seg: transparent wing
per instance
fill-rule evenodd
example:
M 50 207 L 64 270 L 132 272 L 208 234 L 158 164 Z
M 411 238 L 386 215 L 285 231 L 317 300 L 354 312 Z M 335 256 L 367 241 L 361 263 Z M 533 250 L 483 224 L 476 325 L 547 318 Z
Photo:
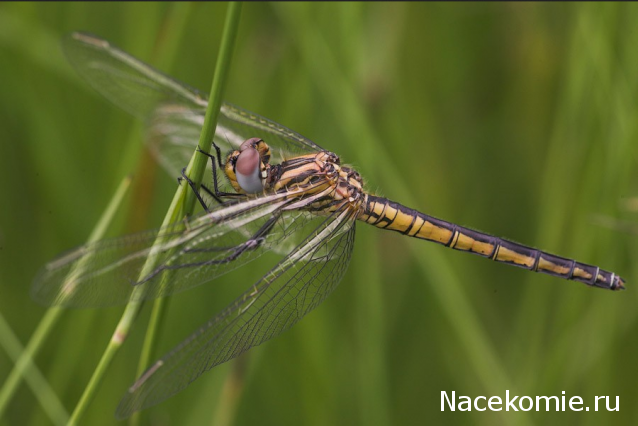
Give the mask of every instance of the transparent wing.
M 326 298 L 342 278 L 347 268 L 353 247 L 355 231 L 353 214 L 347 210 L 335 214 L 325 220 L 294 250 L 268 273 L 221 313 L 215 317 L 155 364 L 131 387 L 120 403 L 116 413 L 117 418 L 126 418 L 134 412 L 156 404 L 180 391 L 206 371 L 221 363 L 225 362 L 274 337 L 289 328 Z
M 136 117 L 143 119 L 149 118 L 158 106 L 167 103 L 175 103 L 197 109 L 205 109 L 207 96 L 151 67 L 112 45 L 107 41 L 93 35 L 75 32 L 65 37 L 62 42 L 63 48 L 68 60 L 78 72 L 97 91 L 113 103 Z
M 246 201 L 227 203 L 184 221 L 160 229 L 103 240 L 81 246 L 62 255 L 46 265 L 36 277 L 32 291 L 33 298 L 42 304 L 78 307 L 96 307 L 123 304 L 131 300 L 142 300 L 166 296 L 179 292 L 211 280 L 253 260 L 265 252 L 274 248 L 279 252 L 292 249 L 296 231 L 302 228 L 311 218 L 310 214 L 296 210 L 292 211 L 282 211 L 289 202 L 283 193 L 266 196 Z M 149 256 L 155 259 L 155 268 L 144 269 Z
M 63 40 L 63 47 L 69 61 L 93 88 L 122 109 L 146 121 L 149 127 L 149 139 L 153 151 L 163 166 L 174 176 L 187 164 L 197 144 L 204 117 L 208 96 L 166 75 L 96 36 L 83 33 L 72 33 Z M 225 154 L 235 149 L 246 139 L 253 137 L 261 137 L 271 146 L 273 155 L 272 160 L 276 163 L 293 156 L 323 150 L 319 146 L 295 132 L 270 120 L 235 106 L 225 103 L 222 107 L 214 140 Z

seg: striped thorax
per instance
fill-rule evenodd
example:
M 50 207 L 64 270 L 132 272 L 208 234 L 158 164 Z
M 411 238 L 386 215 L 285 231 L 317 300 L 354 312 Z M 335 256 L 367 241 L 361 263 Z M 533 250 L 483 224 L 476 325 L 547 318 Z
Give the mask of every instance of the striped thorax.
M 237 192 L 246 194 L 275 193 L 288 192 L 291 198 L 299 198 L 299 202 L 290 205 L 289 208 L 303 209 L 319 213 L 330 213 L 346 206 L 354 211 L 358 211 L 363 200 L 362 180 L 358 172 L 347 166 L 341 166 L 339 157 L 334 153 L 326 151 L 303 155 L 288 159 L 277 165 L 269 164 L 270 156 L 270 148 L 261 138 L 250 138 L 243 142 L 239 148 L 228 155 L 224 170 L 230 183 Z

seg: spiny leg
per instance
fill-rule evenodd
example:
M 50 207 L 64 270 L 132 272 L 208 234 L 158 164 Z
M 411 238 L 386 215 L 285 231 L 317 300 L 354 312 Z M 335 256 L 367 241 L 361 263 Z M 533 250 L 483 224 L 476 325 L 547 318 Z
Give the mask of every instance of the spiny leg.
M 199 202 L 206 212 L 210 211 L 208 207 L 201 196 L 201 195 L 196 187 L 195 183 L 185 174 L 186 167 L 184 167 L 181 173 L 181 177 L 177 179 L 181 184 L 181 179 L 186 180 L 189 185 L 197 198 Z M 218 199 L 215 195 L 211 194 L 209 195 L 213 196 L 220 204 L 222 203 L 221 199 Z
M 245 194 L 230 193 L 219 191 L 218 187 L 217 172 L 215 161 L 215 156 L 201 150 L 198 145 L 197 151 L 211 159 L 211 165 L 214 188 L 214 192 L 203 183 L 199 186 L 203 190 L 220 204 L 224 202 L 221 197 L 233 197 L 243 198 Z M 185 168 L 183 168 L 180 177 L 177 178 L 179 184 L 181 184 L 181 180 L 185 179 L 195 194 L 200 204 L 201 204 L 205 211 L 209 211 L 208 207 L 204 201 L 192 180 L 185 175 Z M 217 162 L 221 170 L 222 166 L 221 162 L 221 152 L 219 147 L 213 143 L 215 149 L 217 154 Z
M 211 166 L 214 189 L 214 192 L 204 185 L 201 187 L 218 202 L 222 203 L 221 197 L 226 197 L 241 198 L 245 197 L 245 194 L 231 193 L 219 191 L 218 187 L 217 166 L 215 163 L 215 156 L 202 150 L 197 146 L 197 151 L 211 159 Z M 215 149 L 217 154 L 217 162 L 219 169 L 223 169 L 223 166 L 221 162 L 221 153 L 220 149 L 217 145 L 213 143 Z
M 278 213 L 272 215 L 249 239 L 244 242 L 233 247 L 221 247 L 199 248 L 195 248 L 191 249 L 187 248 L 183 249 L 183 253 L 190 253 L 209 252 L 233 250 L 235 251 L 225 258 L 220 260 L 202 262 L 203 265 L 210 264 L 226 263 L 236 259 L 240 254 L 247 250 L 252 250 L 258 247 L 264 242 L 266 237 L 273 227 L 281 215 Z
M 157 268 L 142 280 L 133 285 L 143 284 L 152 279 L 157 275 L 166 270 L 172 270 L 191 267 L 200 267 L 210 265 L 222 264 L 231 262 L 238 258 L 243 253 L 249 250 L 255 250 L 263 243 L 281 215 L 277 213 L 271 216 L 249 239 L 244 242 L 233 247 L 222 248 L 218 247 L 204 248 L 196 248 L 192 249 L 186 248 L 182 249 L 182 253 L 194 253 L 211 252 L 225 250 L 234 250 L 229 255 L 222 259 L 214 259 L 198 262 L 185 263 L 172 265 L 163 265 Z

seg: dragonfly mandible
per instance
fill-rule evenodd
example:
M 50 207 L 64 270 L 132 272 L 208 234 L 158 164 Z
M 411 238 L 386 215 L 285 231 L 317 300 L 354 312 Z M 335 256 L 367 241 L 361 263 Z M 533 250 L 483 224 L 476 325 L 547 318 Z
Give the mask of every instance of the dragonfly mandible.
M 222 107 L 214 139 L 216 154 L 211 156 L 212 180 L 197 195 L 206 210 L 181 222 L 159 229 L 98 241 L 66 252 L 46 265 L 35 279 L 32 294 L 42 304 L 78 307 L 98 307 L 168 296 L 214 279 L 253 260 L 269 250 L 280 254 L 283 259 L 232 303 L 146 371 L 128 390 L 115 413 L 119 419 L 158 403 L 180 391 L 206 371 L 282 333 L 323 301 L 343 278 L 353 249 L 356 220 L 500 262 L 609 290 L 624 289 L 624 280 L 614 273 L 441 220 L 365 191 L 359 173 L 341 163 L 339 157 L 286 127 L 225 102 Z M 63 43 L 68 59 L 89 84 L 116 105 L 146 121 L 151 149 L 165 168 L 177 177 L 197 146 L 208 97 L 158 71 L 96 36 L 73 32 Z M 156 268 L 140 279 L 142 268 L 151 251 L 156 258 Z M 221 152 L 227 154 L 222 163 Z

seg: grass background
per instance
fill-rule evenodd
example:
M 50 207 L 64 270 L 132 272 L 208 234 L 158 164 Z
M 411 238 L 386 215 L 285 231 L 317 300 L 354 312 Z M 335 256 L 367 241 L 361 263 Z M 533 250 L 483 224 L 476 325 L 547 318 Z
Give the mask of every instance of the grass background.
M 233 365 L 219 366 L 176 396 L 144 413 L 147 424 L 213 424 L 226 409 L 235 424 L 367 425 L 445 423 L 464 424 L 636 424 L 638 418 L 636 293 L 637 267 L 630 254 L 636 249 L 636 151 L 638 112 L 638 7 L 633 4 L 454 4 L 374 3 L 260 4 L 245 4 L 225 99 L 295 129 L 356 167 L 366 179 L 368 189 L 426 213 L 621 273 L 629 284 L 626 293 L 607 292 L 498 264 L 360 224 L 350 269 L 339 288 L 324 304 L 284 335 L 250 352 L 232 405 L 219 399 Z M 226 4 L 82 3 L 2 3 L 0 15 L 0 311 L 24 344 L 45 311 L 29 299 L 29 287 L 37 269 L 59 252 L 83 243 L 122 177 L 135 173 L 134 187 L 110 235 L 158 226 L 175 189 L 175 179 L 154 166 L 145 150 L 139 123 L 92 92 L 67 64 L 58 45 L 62 35 L 73 30 L 91 31 L 197 88 L 210 88 Z M 45 345 L 36 362 L 69 412 L 74 408 L 123 310 L 69 310 Z M 270 267 L 269 262 L 258 263 L 172 299 L 158 356 L 178 343 Z M 440 412 L 440 391 L 504 397 L 506 388 L 516 395 L 579 395 L 590 406 L 595 395 L 620 396 L 620 412 Z M 115 425 L 114 408 L 134 377 L 149 308 L 145 309 L 89 408 L 83 424 Z M 0 425 L 39 425 L 50 423 L 28 386 L 22 384 Z M 0 381 L 13 364 L 0 350 Z M 186 26 L 174 29 L 182 17 Z

